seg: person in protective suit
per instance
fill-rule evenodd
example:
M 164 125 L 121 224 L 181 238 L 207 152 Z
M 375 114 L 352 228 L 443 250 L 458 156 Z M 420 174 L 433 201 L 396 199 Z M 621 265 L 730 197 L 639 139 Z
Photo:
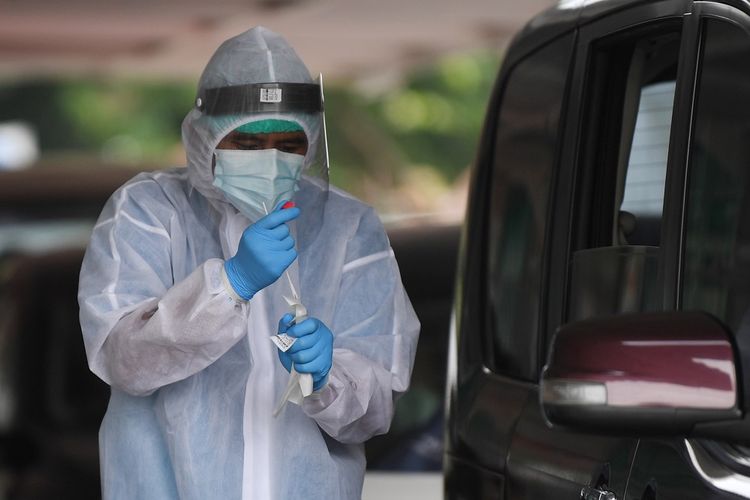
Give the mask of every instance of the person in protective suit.
M 80 320 L 90 369 L 112 387 L 110 401 L 100 429 L 101 479 L 104 499 L 359 499 L 365 468 L 364 441 L 389 429 L 396 398 L 408 388 L 420 326 L 403 287 L 390 244 L 375 211 L 348 195 L 328 186 L 322 92 L 290 45 L 279 35 L 259 26 L 226 41 L 219 47 L 201 76 L 195 105 L 182 124 L 188 167 L 140 174 L 116 191 L 102 211 L 84 258 L 79 285 Z M 290 373 L 311 379 L 313 392 L 273 412 L 289 385 Z M 283 353 L 269 338 L 284 332 L 295 342 Z

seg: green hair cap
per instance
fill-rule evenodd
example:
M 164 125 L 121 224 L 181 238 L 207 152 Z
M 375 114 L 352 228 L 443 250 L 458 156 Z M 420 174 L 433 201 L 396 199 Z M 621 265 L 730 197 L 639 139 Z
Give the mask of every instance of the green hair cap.
M 236 128 L 235 131 L 247 134 L 259 134 L 280 133 L 299 132 L 304 131 L 301 125 L 294 121 L 278 119 L 266 119 L 262 120 L 246 123 Z

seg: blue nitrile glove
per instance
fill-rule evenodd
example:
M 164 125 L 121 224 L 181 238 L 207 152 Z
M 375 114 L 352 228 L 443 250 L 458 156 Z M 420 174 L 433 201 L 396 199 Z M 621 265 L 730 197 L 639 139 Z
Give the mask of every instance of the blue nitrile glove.
M 286 224 L 299 216 L 300 210 L 296 207 L 281 209 L 282 201 L 276 209 L 245 229 L 241 238 L 236 255 L 225 262 L 225 270 L 229 281 L 236 293 L 245 300 L 249 300 L 259 291 L 277 280 L 297 256 L 294 246 L 295 243 Z
M 286 370 L 290 371 L 293 362 L 296 371 L 300 373 L 311 373 L 314 382 L 313 389 L 318 390 L 325 385 L 332 365 L 333 345 L 333 335 L 329 328 L 319 320 L 315 318 L 309 318 L 298 324 L 291 325 L 293 318 L 292 314 L 287 314 L 279 321 L 279 331 L 297 339 L 287 352 L 279 351 L 279 358 Z

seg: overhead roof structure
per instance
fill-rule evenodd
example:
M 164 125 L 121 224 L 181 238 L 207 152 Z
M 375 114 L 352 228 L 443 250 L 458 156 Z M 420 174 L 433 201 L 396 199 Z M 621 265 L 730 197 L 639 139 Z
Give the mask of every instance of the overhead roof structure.
M 529 18 L 557 2 L 553 0 L 257 0 L 67 0 L 0 0 L 0 80 L 16 79 L 42 75 L 94 75 L 167 78 L 196 78 L 214 50 L 225 39 L 256 25 L 264 25 L 287 36 L 313 73 L 323 72 L 328 78 L 356 80 L 373 78 L 399 71 L 446 53 L 484 48 L 501 49 Z

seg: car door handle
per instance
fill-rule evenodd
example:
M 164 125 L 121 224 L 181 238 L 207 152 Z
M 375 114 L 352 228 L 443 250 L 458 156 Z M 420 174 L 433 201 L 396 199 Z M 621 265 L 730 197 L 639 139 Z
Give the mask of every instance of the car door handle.
M 582 488 L 581 493 L 580 500 L 617 500 L 616 495 L 612 492 L 589 487 L 587 486 Z

